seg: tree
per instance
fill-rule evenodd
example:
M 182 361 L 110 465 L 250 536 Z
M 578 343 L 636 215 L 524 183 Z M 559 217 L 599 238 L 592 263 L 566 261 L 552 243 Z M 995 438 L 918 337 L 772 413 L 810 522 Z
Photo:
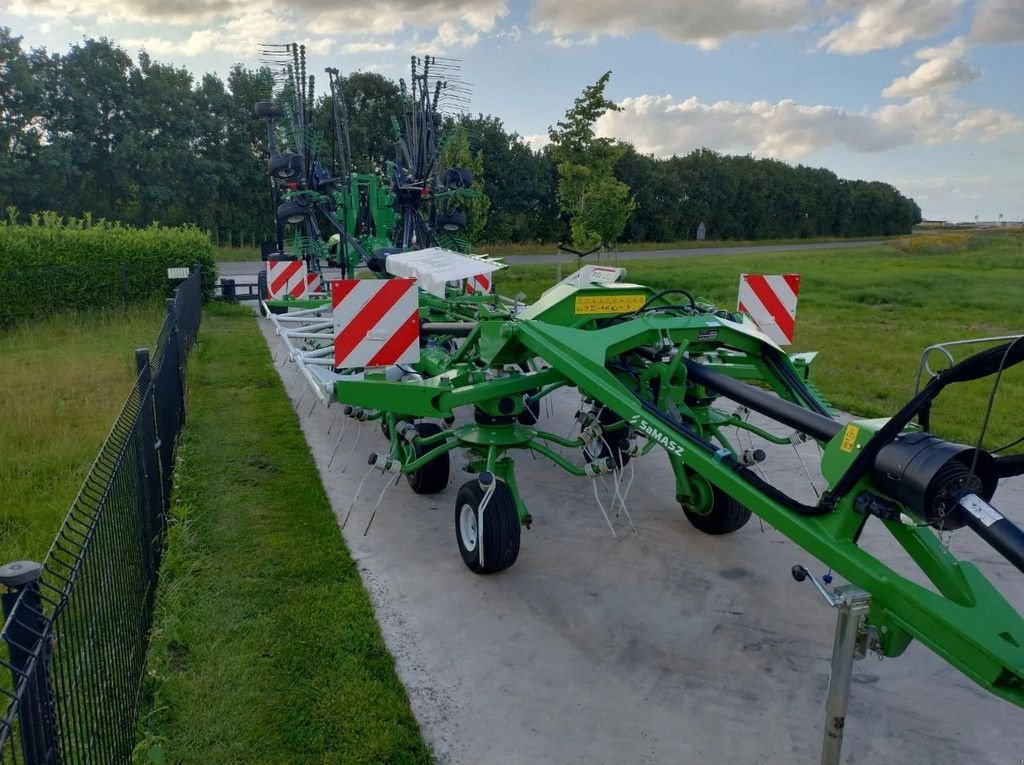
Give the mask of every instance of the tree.
M 560 235 L 557 200 L 555 194 L 556 172 L 548 154 L 534 151 L 516 134 L 509 134 L 497 117 L 461 115 L 456 122 L 467 134 L 471 150 L 480 155 L 482 162 L 482 189 L 490 201 L 487 223 L 481 235 L 484 241 L 493 242 L 551 241 Z
M 486 226 L 491 202 L 484 190 L 484 167 L 482 151 L 471 151 L 468 131 L 463 124 L 455 124 L 450 127 L 441 154 L 440 167 L 445 168 L 464 168 L 471 171 L 473 178 L 470 194 L 461 193 L 449 202 L 449 207 L 462 210 L 466 214 L 467 220 L 465 236 L 471 244 L 479 241 L 482 232 Z
M 273 213 L 268 195 L 266 126 L 252 111 L 255 102 L 270 98 L 274 80 L 270 70 L 233 67 L 225 81 L 210 73 L 197 80 L 185 69 L 157 63 L 141 52 L 136 61 L 105 39 L 83 41 L 63 53 L 23 49 L 21 39 L 0 26 L 0 208 L 15 206 L 23 216 L 48 209 L 76 217 L 85 213 L 134 224 L 194 222 L 203 228 L 245 237 L 268 235 L 273 229 Z M 920 207 L 887 183 L 842 180 L 830 171 L 748 156 L 721 155 L 706 148 L 665 159 L 640 154 L 629 145 L 594 135 L 597 119 L 617 106 L 604 96 L 610 72 L 584 90 L 550 133 L 551 144 L 538 153 L 492 115 L 464 116 L 446 122 L 446 129 L 463 131 L 451 139 L 449 163 L 473 168 L 477 187 L 489 200 L 489 208 L 470 225 L 483 242 L 571 240 L 580 248 L 617 241 L 664 241 L 692 237 L 702 220 L 713 238 L 750 239 L 907 233 L 921 219 Z M 402 113 L 399 84 L 377 73 L 355 72 L 343 84 L 356 170 L 383 173 L 395 156 L 394 120 Z M 315 110 L 313 128 L 323 136 L 321 159 L 331 159 L 331 113 L 323 98 Z
M 395 160 L 395 145 L 396 137 L 392 121 L 401 115 L 402 105 L 399 87 L 393 80 L 374 72 L 355 72 L 345 77 L 343 82 L 344 98 L 349 118 L 349 129 L 352 157 L 358 172 L 384 172 L 387 162 Z M 325 124 L 329 126 L 329 113 Z M 324 134 L 330 136 L 328 129 Z
M 37 161 L 41 146 L 42 135 L 38 123 L 41 116 L 43 94 L 41 78 L 36 76 L 46 57 L 41 53 L 27 54 L 21 48 L 21 38 L 12 36 L 10 28 L 0 27 L 0 208 L 28 204 L 39 189 Z
M 96 216 L 119 220 L 131 220 L 132 186 L 127 153 L 120 151 L 125 135 L 134 128 L 128 111 L 131 100 L 128 76 L 135 65 L 125 52 L 105 38 L 85 40 L 81 45 L 73 45 L 66 55 L 52 57 L 52 83 L 48 83 L 48 99 L 43 111 L 55 170 L 59 177 L 50 192 L 57 203 L 53 206 L 62 212 L 74 215 L 91 212 Z
M 132 187 L 130 209 L 132 217 L 144 223 L 155 222 L 172 225 L 194 220 L 192 205 L 194 201 L 189 193 L 200 159 L 194 149 L 200 124 L 191 75 L 186 69 L 154 63 L 144 51 L 139 57 L 139 66 L 130 70 L 128 77 L 130 101 L 128 111 L 131 128 L 123 137 L 119 149 L 124 155 Z
M 611 75 L 608 70 L 594 84 L 586 87 L 556 127 L 549 128 L 550 154 L 557 164 L 559 177 L 558 196 L 561 211 L 569 216 L 573 245 L 578 249 L 590 249 L 596 246 L 613 247 L 635 208 L 635 202 L 630 195 L 628 186 L 615 178 L 615 165 L 625 152 L 623 146 L 608 138 L 596 137 L 593 124 L 607 111 L 616 111 L 620 108 L 604 96 L 604 90 Z

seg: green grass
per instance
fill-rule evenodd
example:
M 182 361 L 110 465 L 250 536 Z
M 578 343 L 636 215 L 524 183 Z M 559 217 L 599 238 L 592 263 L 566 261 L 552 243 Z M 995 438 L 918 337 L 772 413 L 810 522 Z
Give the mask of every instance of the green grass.
M 49 547 L 135 380 L 134 348 L 153 346 L 165 314 L 163 304 L 140 306 L 127 309 L 64 314 L 23 325 L 0 334 L 0 532 L 0 563 L 26 558 L 40 560 Z
M 243 246 L 239 247 L 222 245 L 215 248 L 214 257 L 217 262 L 253 262 L 261 260 L 261 253 L 258 247 Z
M 356 568 L 345 547 L 313 461 L 251 311 L 217 306 L 208 309 L 189 371 L 190 408 L 177 470 L 172 529 L 160 585 L 147 685 L 150 704 L 140 753 L 155 747 L 168 761 L 194 763 L 413 763 L 430 761 Z
M 684 250 L 710 248 L 785 245 L 797 244 L 801 245 L 874 239 L 885 241 L 885 237 L 842 238 L 838 237 L 821 237 L 817 238 L 802 238 L 751 240 L 707 240 L 703 241 L 681 240 L 662 242 L 621 242 L 617 249 L 622 252 L 668 250 Z M 506 257 L 521 255 L 546 254 L 563 254 L 568 258 L 568 254 L 560 252 L 555 242 L 531 242 L 529 243 L 495 243 L 479 245 L 476 250 L 490 255 Z
M 820 350 L 813 377 L 834 404 L 863 416 L 889 416 L 911 397 L 920 352 L 930 344 L 950 340 L 1024 332 L 1024 232 L 1006 235 L 978 235 L 966 245 L 954 241 L 952 251 L 929 245 L 908 253 L 885 244 L 851 251 L 817 251 L 711 256 L 669 260 L 623 262 L 630 280 L 657 288 L 681 287 L 724 307 L 735 308 L 740 273 L 800 273 L 801 281 L 794 350 Z M 942 436 L 975 443 L 992 380 L 948 389 L 936 406 L 933 426 Z M 986 443 L 992 448 L 1021 436 L 1024 405 L 1024 364 L 1008 372 L 998 395 Z M 523 291 L 531 301 L 555 281 L 555 266 L 513 266 L 497 275 L 497 289 L 508 296 Z

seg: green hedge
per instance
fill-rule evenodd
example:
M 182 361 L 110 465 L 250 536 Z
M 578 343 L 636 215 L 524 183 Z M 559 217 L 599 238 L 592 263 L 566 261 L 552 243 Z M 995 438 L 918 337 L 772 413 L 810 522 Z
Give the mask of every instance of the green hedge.
M 0 222 L 0 328 L 58 309 L 88 309 L 119 305 L 132 302 L 170 296 L 174 286 L 167 278 L 168 267 L 202 265 L 204 296 L 211 296 L 216 277 L 215 249 L 205 233 L 194 227 L 167 228 L 154 225 L 143 230 L 106 222 L 92 223 L 88 218 L 65 221 L 54 213 L 33 217 L 29 226 Z

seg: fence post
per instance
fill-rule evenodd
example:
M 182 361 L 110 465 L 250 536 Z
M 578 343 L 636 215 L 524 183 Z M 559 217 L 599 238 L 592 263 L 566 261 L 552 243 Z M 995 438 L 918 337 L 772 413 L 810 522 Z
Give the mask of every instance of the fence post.
M 50 765 L 58 762 L 56 727 L 53 692 L 50 682 L 49 663 L 51 652 L 49 623 L 44 613 L 39 586 L 42 565 L 32 561 L 17 561 L 0 567 L 0 601 L 7 626 L 5 632 L 14 690 L 24 681 L 24 689 L 18 709 L 21 731 L 21 748 L 26 765 Z
M 167 310 L 170 321 L 170 335 L 167 339 L 167 348 L 164 352 L 173 351 L 175 376 L 175 393 L 178 406 L 178 416 L 177 420 L 179 424 L 175 429 L 175 437 L 183 419 L 184 411 L 184 398 L 183 394 L 184 386 L 182 371 L 182 364 L 183 352 L 177 307 L 175 298 L 168 298 L 167 303 Z M 168 437 L 162 434 L 161 438 Z
M 147 552 L 151 549 L 159 549 L 156 540 L 163 530 L 162 518 L 165 507 L 165 501 L 162 495 L 158 464 L 155 425 L 155 412 L 152 376 L 149 351 L 145 348 L 135 349 L 135 357 L 139 386 L 140 404 L 143 410 L 140 422 L 140 429 L 143 446 L 142 460 L 145 473 L 145 488 L 149 513 L 144 526 L 146 537 L 145 544 Z

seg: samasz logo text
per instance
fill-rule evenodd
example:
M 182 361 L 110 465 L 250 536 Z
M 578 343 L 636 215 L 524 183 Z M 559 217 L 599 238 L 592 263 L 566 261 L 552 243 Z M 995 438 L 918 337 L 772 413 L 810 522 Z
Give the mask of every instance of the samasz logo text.
M 672 454 L 681 457 L 683 456 L 683 447 L 668 436 L 641 418 L 640 415 L 634 415 L 630 420 L 630 424 L 637 428 L 644 436 L 655 441 L 661 445 Z

